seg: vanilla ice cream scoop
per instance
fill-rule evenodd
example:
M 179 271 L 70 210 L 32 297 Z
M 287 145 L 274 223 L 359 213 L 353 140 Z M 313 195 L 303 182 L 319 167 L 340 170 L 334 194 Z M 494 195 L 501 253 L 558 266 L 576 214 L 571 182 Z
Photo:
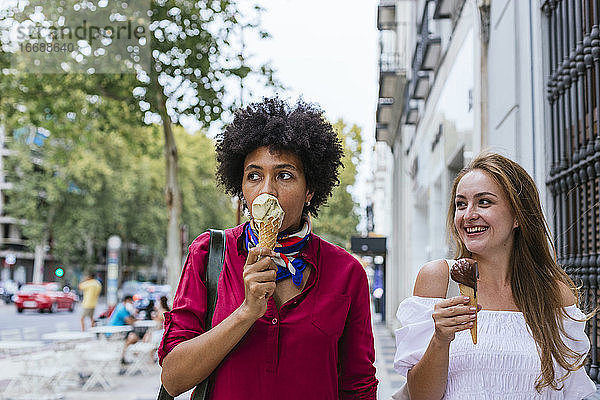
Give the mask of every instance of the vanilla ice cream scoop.
M 253 200 L 251 211 L 255 226 L 258 231 L 258 246 L 273 249 L 275 248 L 278 232 L 282 224 L 285 213 L 281 207 L 276 197 L 266 193 L 262 193 Z
M 279 203 L 277 198 L 267 193 L 263 193 L 254 199 L 252 206 L 252 216 L 255 221 L 264 221 L 273 218 L 278 219 L 282 221 L 285 214 Z

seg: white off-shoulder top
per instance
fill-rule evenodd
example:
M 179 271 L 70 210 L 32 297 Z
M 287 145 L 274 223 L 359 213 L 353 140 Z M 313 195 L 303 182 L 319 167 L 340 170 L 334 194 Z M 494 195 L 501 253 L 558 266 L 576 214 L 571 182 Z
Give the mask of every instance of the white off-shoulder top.
M 564 388 L 558 392 L 545 387 L 540 394 L 535 389 L 535 383 L 541 371 L 536 344 L 521 312 L 481 310 L 478 314 L 478 345 L 473 345 L 469 330 L 457 333 L 450 346 L 448 379 L 444 400 L 486 400 L 497 399 L 526 400 L 539 399 L 556 400 L 560 399 L 579 400 L 595 392 L 596 387 L 583 368 L 571 373 L 564 383 Z M 432 315 L 434 305 L 445 299 L 419 297 L 414 296 L 406 299 L 399 306 L 397 315 L 402 327 L 396 331 L 396 353 L 394 363 L 395 370 L 404 376 L 422 358 L 434 333 L 434 323 Z M 565 331 L 571 338 L 563 337 L 563 341 L 573 350 L 580 354 L 588 354 L 590 343 L 584 331 L 585 323 L 565 318 L 564 323 Z M 581 321 L 586 316 L 574 305 L 564 308 L 569 315 Z M 555 370 L 558 377 L 563 376 L 566 371 L 555 363 Z

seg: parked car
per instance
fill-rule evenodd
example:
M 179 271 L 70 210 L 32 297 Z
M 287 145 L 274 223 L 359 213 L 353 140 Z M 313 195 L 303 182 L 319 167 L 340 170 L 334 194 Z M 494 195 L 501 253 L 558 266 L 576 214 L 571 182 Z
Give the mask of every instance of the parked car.
M 19 313 L 26 309 L 38 310 L 40 312 L 48 311 L 49 312 L 56 312 L 60 310 L 66 310 L 73 312 L 77 301 L 79 300 L 78 296 L 69 290 L 60 290 L 58 284 L 53 282 L 35 284 L 31 283 L 23 285 L 14 297 L 14 302 Z
M 17 291 L 18 287 L 17 283 L 11 280 L 7 280 L 5 281 L 1 281 L 0 284 L 0 299 L 2 299 L 6 304 L 10 304 L 14 295 Z

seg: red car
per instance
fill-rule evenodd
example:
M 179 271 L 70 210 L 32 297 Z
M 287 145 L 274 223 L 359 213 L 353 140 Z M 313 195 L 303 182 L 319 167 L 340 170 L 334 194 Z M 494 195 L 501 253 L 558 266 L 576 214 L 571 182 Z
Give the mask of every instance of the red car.
M 35 284 L 31 283 L 23 285 L 13 298 L 19 314 L 25 309 L 33 309 L 42 312 L 46 311 L 51 312 L 55 312 L 61 310 L 67 310 L 72 312 L 78 299 L 77 295 L 68 291 L 59 290 L 58 284 L 53 282 L 48 283 L 41 283 Z

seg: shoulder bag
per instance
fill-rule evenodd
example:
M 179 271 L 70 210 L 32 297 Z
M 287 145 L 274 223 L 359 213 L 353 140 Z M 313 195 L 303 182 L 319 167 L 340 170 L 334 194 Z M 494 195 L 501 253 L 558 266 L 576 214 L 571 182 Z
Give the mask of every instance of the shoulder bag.
M 223 230 L 210 230 L 210 236 L 208 262 L 206 272 L 207 300 L 207 311 L 205 323 L 206 330 L 212 329 L 212 320 L 215 309 L 217 297 L 217 287 L 220 274 L 224 263 L 225 245 L 225 234 Z M 208 399 L 210 388 L 209 386 L 211 377 L 209 376 L 197 385 L 192 396 L 192 400 L 204 400 Z M 167 392 L 162 384 L 161 385 L 157 400 L 174 400 L 174 398 Z

